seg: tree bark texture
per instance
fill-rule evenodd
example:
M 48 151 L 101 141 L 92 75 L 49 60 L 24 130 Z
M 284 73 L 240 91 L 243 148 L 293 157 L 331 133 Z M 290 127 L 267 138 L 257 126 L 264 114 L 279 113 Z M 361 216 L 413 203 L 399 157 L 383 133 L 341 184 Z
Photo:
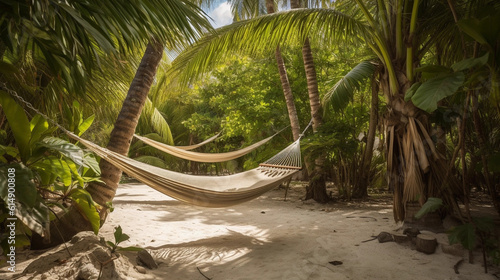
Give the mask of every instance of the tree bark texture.
M 300 125 L 295 104 L 293 95 L 289 81 L 284 62 L 283 58 L 281 53 L 279 45 L 276 49 L 275 55 L 279 71 L 280 78 L 287 107 L 291 128 L 293 135 L 294 141 L 298 139 L 300 135 Z
M 302 54 L 306 75 L 309 97 L 311 112 L 313 132 L 317 132 L 322 123 L 322 107 L 320 101 L 317 81 L 317 77 L 315 69 L 311 47 L 308 39 L 306 39 L 302 48 Z M 326 184 L 324 168 L 325 156 L 322 154 L 315 159 L 312 174 L 309 175 L 310 179 L 309 184 L 306 188 L 306 199 L 314 199 L 315 201 L 323 203 L 329 201 L 329 197 L 326 191 Z
M 158 43 L 149 43 L 137 71 L 116 121 L 107 146 L 108 149 L 123 155 L 127 155 L 140 116 L 149 92 L 154 80 L 155 75 L 163 54 L 163 45 Z M 87 191 L 91 194 L 95 202 L 103 206 L 108 202 L 112 201 L 115 195 L 122 173 L 122 171 L 104 160 L 101 160 L 100 164 L 101 172 L 101 179 L 105 184 L 92 184 L 87 187 Z M 106 214 L 103 210 L 100 217 L 104 222 Z
M 300 125 L 295 105 L 294 98 L 288 77 L 285 66 L 279 45 L 278 47 L 277 45 L 275 53 L 275 59 L 276 59 L 280 77 L 280 79 L 286 103 L 289 116 L 290 124 L 294 140 L 294 141 L 298 139 L 300 134 Z M 267 13 L 271 14 L 275 12 L 275 2 L 272 0 L 266 0 L 266 5 Z

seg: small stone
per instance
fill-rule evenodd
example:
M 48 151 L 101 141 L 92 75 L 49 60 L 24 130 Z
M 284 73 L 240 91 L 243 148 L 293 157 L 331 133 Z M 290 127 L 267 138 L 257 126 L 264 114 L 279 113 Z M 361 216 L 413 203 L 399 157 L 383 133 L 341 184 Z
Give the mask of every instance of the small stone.
M 143 249 L 144 250 L 139 251 L 137 255 L 137 263 L 140 265 L 145 267 L 149 269 L 154 269 L 158 268 L 158 266 L 156 262 L 155 262 L 153 258 L 148 251 Z
M 378 239 L 379 243 L 383 243 L 390 242 L 394 241 L 392 234 L 391 234 L 387 232 L 380 232 L 378 236 L 377 237 L 377 241 Z
M 145 268 L 141 266 L 134 266 L 135 270 L 140 273 L 142 274 L 146 274 L 147 272 Z

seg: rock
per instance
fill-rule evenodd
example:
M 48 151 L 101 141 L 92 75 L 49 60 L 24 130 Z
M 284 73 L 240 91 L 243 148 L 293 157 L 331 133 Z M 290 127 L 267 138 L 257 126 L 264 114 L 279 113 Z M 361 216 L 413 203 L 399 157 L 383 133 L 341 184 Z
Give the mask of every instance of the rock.
M 135 270 L 140 273 L 142 274 L 146 274 L 147 272 L 145 268 L 141 266 L 134 266 Z
M 138 252 L 137 257 L 137 263 L 140 265 L 145 267 L 149 269 L 154 269 L 158 268 L 158 266 L 151 255 L 150 254 L 147 250 L 142 250 Z
M 379 243 L 382 243 L 394 241 L 392 234 L 391 234 L 387 232 L 382 232 L 377 236 L 377 241 L 378 239 Z
M 418 234 L 416 238 L 416 247 L 417 251 L 422 252 L 426 254 L 432 254 L 435 252 L 437 245 L 438 245 L 437 240 L 433 235 L 427 234 Z

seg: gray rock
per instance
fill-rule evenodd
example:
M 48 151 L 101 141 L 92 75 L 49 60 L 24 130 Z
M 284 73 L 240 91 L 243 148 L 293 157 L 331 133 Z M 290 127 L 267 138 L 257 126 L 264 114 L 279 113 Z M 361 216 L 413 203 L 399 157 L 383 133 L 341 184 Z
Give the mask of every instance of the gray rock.
M 145 267 L 149 269 L 157 269 L 158 267 L 157 263 L 155 262 L 153 258 L 147 250 L 142 250 L 138 252 L 137 257 L 137 264 Z

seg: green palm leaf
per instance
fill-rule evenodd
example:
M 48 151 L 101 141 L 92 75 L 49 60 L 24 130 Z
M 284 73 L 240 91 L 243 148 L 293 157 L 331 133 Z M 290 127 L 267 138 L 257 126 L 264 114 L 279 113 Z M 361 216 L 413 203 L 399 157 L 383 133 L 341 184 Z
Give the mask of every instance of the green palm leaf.
M 368 78 L 372 77 L 376 69 L 376 67 L 372 61 L 363 61 L 357 65 L 343 77 L 327 92 L 323 98 L 323 102 L 325 106 L 325 108 L 331 105 L 333 109 L 337 111 L 343 108 L 351 101 L 355 91 L 360 89 L 362 87 L 362 83 Z
M 331 44 L 336 41 L 354 38 L 360 33 L 367 31 L 367 26 L 356 16 L 348 15 L 336 10 L 326 9 L 298 9 L 291 11 L 283 12 L 262 16 L 254 19 L 236 22 L 230 25 L 219 28 L 213 33 L 208 34 L 183 52 L 173 61 L 171 73 L 181 73 L 181 80 L 185 82 L 194 80 L 230 55 L 234 55 L 235 52 L 243 52 L 247 54 L 254 54 L 266 52 L 273 53 L 278 44 L 295 42 L 302 44 L 309 35 L 324 44 Z

